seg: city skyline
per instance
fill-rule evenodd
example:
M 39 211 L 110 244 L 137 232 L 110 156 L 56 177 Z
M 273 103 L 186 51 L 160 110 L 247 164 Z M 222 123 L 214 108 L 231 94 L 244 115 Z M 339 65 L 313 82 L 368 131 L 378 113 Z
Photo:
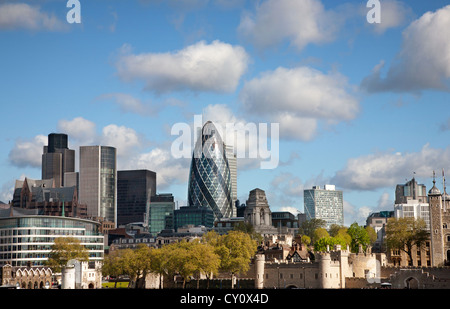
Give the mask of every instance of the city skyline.
M 50 132 L 69 135 L 69 148 L 76 151 L 76 170 L 79 170 L 79 147 L 93 145 L 111 146 L 117 149 L 117 170 L 147 169 L 157 173 L 158 193 L 172 193 L 180 206 L 186 206 L 190 159 L 172 157 L 170 150 L 176 136 L 171 135 L 171 127 L 177 123 L 193 124 L 193 115 L 201 114 L 205 120 L 221 123 L 251 122 L 280 124 L 279 166 L 271 170 L 260 169 L 260 159 L 237 160 L 237 198 L 244 204 L 250 191 L 257 187 L 265 191 L 272 211 L 290 210 L 303 212 L 303 190 L 331 183 L 344 192 L 344 224 L 364 223 L 370 212 L 394 209 L 395 187 L 414 177 L 428 189 L 432 187 L 432 171 L 450 170 L 450 121 L 449 94 L 450 60 L 443 56 L 450 53 L 450 7 L 446 1 L 381 1 L 381 23 L 369 23 L 367 0 L 352 0 L 339 2 L 311 0 L 222 1 L 218 0 L 174 1 L 111 1 L 107 3 L 81 1 L 81 23 L 68 23 L 66 1 L 19 2 L 3 1 L 0 5 L 0 36 L 5 43 L 2 49 L 0 81 L 2 114 L 0 200 L 7 203 L 12 197 L 15 179 L 41 179 L 42 149 Z M 439 179 L 436 185 L 443 191 Z

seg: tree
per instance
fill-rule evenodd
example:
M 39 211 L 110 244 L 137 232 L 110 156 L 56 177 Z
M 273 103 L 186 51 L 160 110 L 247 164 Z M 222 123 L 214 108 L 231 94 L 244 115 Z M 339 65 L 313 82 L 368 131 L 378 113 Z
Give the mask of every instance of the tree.
M 412 252 L 413 248 L 419 249 L 430 237 L 425 221 L 422 219 L 416 219 L 409 217 L 405 218 L 389 218 L 385 228 L 386 232 L 386 243 L 388 248 L 392 250 L 396 249 L 405 252 L 409 257 L 411 263 L 412 261 Z
M 88 250 L 82 245 L 80 240 L 76 238 L 72 237 L 59 237 L 54 239 L 55 240 L 50 253 L 49 252 L 49 257 L 46 263 L 54 272 L 61 272 L 61 270 L 67 266 L 67 263 L 71 260 L 77 260 L 81 262 L 88 261 L 89 257 Z
M 255 231 L 254 227 L 251 223 L 247 222 L 239 222 L 234 226 L 233 230 L 236 231 L 240 231 L 248 234 L 259 244 L 263 242 L 263 238 L 261 234 Z
M 213 247 L 206 243 L 195 240 L 190 242 L 184 241 L 170 244 L 165 246 L 160 249 L 162 252 L 161 254 L 165 261 L 159 263 L 159 270 L 170 276 L 180 275 L 183 280 L 183 289 L 190 278 L 196 276 L 198 280 L 201 274 L 205 274 L 209 279 L 212 274 L 217 274 L 220 263 L 219 257 L 215 252 Z
M 159 274 L 160 283 L 159 281 L 159 288 L 162 289 L 162 279 L 164 274 L 166 274 L 166 258 L 162 249 L 152 249 L 150 252 L 150 267 L 153 273 Z
M 220 269 L 231 273 L 232 284 L 232 288 L 234 288 L 234 276 L 241 273 L 248 271 L 251 259 L 255 254 L 257 250 L 257 242 L 246 233 L 239 231 L 231 231 L 226 234 L 218 238 L 215 247 L 215 251 L 220 257 Z
M 102 274 L 105 276 L 111 276 L 115 278 L 116 278 L 124 273 L 123 272 L 119 262 L 120 260 L 120 255 L 119 257 L 120 250 L 116 250 L 111 252 L 104 257 L 102 268 Z M 116 287 L 117 283 L 116 279 L 114 287 Z
M 360 251 L 359 250 L 360 245 L 364 251 L 372 244 L 368 232 L 363 226 L 360 226 L 355 222 L 348 228 L 347 233 L 350 235 L 351 239 L 350 247 L 351 251 L 355 253 Z
M 330 236 L 326 229 L 324 228 L 317 228 L 314 232 L 313 236 L 314 242 L 319 240 L 323 238 L 329 238 Z
M 309 246 L 311 242 L 311 238 L 310 237 L 306 235 L 302 235 L 301 238 L 301 243 L 307 246 Z
M 124 256 L 125 272 L 129 275 L 131 280 L 135 282 L 135 288 L 143 288 L 145 283 L 145 279 L 147 275 L 151 270 L 151 253 L 150 255 L 151 248 L 144 244 L 139 244 L 137 248 L 133 250 L 129 249 Z
M 315 219 L 308 220 L 303 222 L 299 229 L 299 234 L 309 236 L 313 244 L 316 239 L 314 239 L 314 233 L 316 229 L 320 228 L 324 228 L 326 227 L 326 223 L 327 222 L 322 219 L 318 219 L 314 218 Z
M 197 289 L 199 285 L 200 274 L 205 274 L 207 278 L 208 282 L 208 288 L 209 286 L 209 281 L 213 275 L 217 275 L 220 264 L 220 259 L 218 255 L 214 252 L 214 247 L 206 243 L 196 242 L 193 247 L 193 257 L 195 260 L 195 264 L 196 268 L 194 274 L 198 275 L 197 276 Z

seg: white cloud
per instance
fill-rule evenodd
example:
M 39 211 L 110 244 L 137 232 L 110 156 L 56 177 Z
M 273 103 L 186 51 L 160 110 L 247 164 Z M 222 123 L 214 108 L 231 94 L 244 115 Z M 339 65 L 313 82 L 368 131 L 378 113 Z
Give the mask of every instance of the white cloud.
M 332 12 L 325 10 L 321 2 L 316 0 L 268 0 L 257 6 L 254 14 L 250 13 L 243 15 L 238 30 L 241 35 L 256 46 L 260 48 L 265 48 L 277 45 L 287 40 L 300 51 L 307 45 L 312 43 L 317 44 L 325 43 L 334 40 L 335 33 L 340 19 Z
M 154 116 L 158 113 L 162 106 L 157 106 L 149 102 L 145 102 L 129 94 L 123 93 L 108 93 L 100 96 L 96 99 L 103 100 L 107 100 L 112 99 L 119 107 L 121 111 L 125 113 L 128 112 L 138 114 L 145 116 Z
M 387 30 L 391 28 L 395 28 L 405 24 L 409 20 L 412 18 L 413 14 L 412 9 L 404 3 L 399 1 L 393 0 L 383 0 L 380 7 L 381 11 L 381 18 L 380 23 L 373 23 L 368 25 L 374 28 L 375 33 L 382 34 Z
M 95 143 L 96 139 L 96 127 L 95 123 L 86 119 L 82 117 L 77 117 L 69 121 L 65 119 L 59 121 L 57 126 L 59 131 L 64 132 L 62 133 L 68 134 L 69 138 L 69 144 L 72 139 L 75 140 L 76 144 L 83 145 L 87 145 L 93 143 Z
M 397 56 L 387 71 L 386 76 L 382 77 L 382 70 L 384 65 L 383 61 L 375 67 L 373 73 L 365 78 L 360 86 L 370 92 L 381 92 L 386 91 L 419 93 L 421 90 L 430 89 L 445 91 L 450 91 L 450 58 L 446 55 L 450 55 L 450 37 L 448 34 L 450 27 L 450 5 L 433 12 L 427 12 L 408 26 L 403 33 L 403 40 L 402 47 Z
M 121 55 L 116 63 L 117 73 L 120 78 L 124 81 L 143 81 L 145 85 L 145 89 L 159 93 L 174 91 L 190 90 L 195 92 L 200 91 L 223 92 L 231 92 L 235 90 L 241 77 L 247 69 L 249 57 L 243 48 L 239 46 L 234 46 L 216 40 L 209 44 L 207 44 L 203 41 L 194 44 L 173 53 L 155 53 L 131 54 L 127 51 Z M 124 50 L 128 50 L 125 46 Z
M 164 148 L 158 147 L 148 152 L 137 155 L 133 160 L 129 166 L 134 169 L 148 169 L 157 172 L 157 183 L 159 189 L 164 189 L 172 185 L 180 183 L 187 184 L 189 169 L 190 159 L 177 159 L 173 158 L 170 152 Z
M 450 146 L 445 149 L 431 148 L 427 143 L 419 152 L 405 153 L 382 153 L 372 154 L 356 158 L 352 158 L 347 161 L 347 165 L 336 173 L 336 175 L 330 181 L 341 187 L 353 190 L 374 190 L 386 187 L 392 187 L 406 178 L 412 177 L 414 171 L 417 177 L 431 177 L 433 170 L 438 170 L 450 165 Z
M 65 28 L 65 23 L 61 21 L 53 15 L 41 11 L 39 7 L 33 6 L 23 3 L 4 3 L 0 5 L 0 30 L 26 29 L 29 30 L 44 30 L 57 31 Z
M 308 67 L 299 67 L 291 69 L 280 67 L 275 70 L 262 73 L 259 78 L 255 78 L 245 83 L 240 94 L 240 99 L 245 110 L 249 113 L 268 117 L 272 121 L 280 123 L 280 135 L 286 138 L 293 138 L 301 140 L 311 140 L 317 132 L 317 121 L 321 120 L 327 122 L 346 121 L 355 118 L 359 110 L 359 103 L 355 96 L 351 94 L 352 90 L 345 77 L 339 73 L 333 72 L 326 74 Z
M 47 145 L 47 136 L 42 135 L 38 135 L 31 140 L 19 140 L 15 142 L 14 148 L 10 151 L 9 156 L 9 161 L 14 165 L 20 167 L 41 167 L 42 161 L 43 146 Z
M 141 147 L 143 143 L 139 136 L 134 129 L 129 128 L 124 126 L 118 126 L 114 124 L 106 126 L 102 129 L 102 134 L 100 138 L 100 144 L 102 145 L 115 147 L 117 149 L 118 165 L 119 170 L 123 164 L 127 164 L 126 161 L 129 160 L 131 155 L 135 154 L 136 151 Z
M 367 217 L 373 212 L 371 208 L 367 206 L 356 207 L 356 206 L 349 202 L 345 200 L 344 200 L 343 204 L 344 214 L 344 224 L 345 226 L 349 226 L 355 222 L 359 224 L 360 225 L 364 225 L 366 222 Z

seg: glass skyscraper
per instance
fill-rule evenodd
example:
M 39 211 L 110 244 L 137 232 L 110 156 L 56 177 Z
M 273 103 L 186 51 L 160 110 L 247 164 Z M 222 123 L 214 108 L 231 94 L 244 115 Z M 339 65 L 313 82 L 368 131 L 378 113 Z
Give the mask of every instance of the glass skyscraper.
M 318 186 L 314 186 L 310 189 L 304 190 L 304 209 L 306 216 L 306 220 L 317 219 L 321 219 L 325 221 L 327 230 L 332 224 L 340 225 L 344 225 L 343 206 L 343 192 L 336 190 L 334 185 L 325 185 L 323 189 Z
M 105 146 L 80 146 L 80 179 L 79 198 L 80 202 L 87 205 L 87 215 L 90 217 L 101 217 L 117 224 L 117 175 L 116 148 Z
M 188 205 L 194 207 L 209 207 L 213 211 L 215 220 L 232 217 L 233 213 L 232 181 L 229 164 L 227 159 L 225 146 L 216 128 L 212 122 L 208 121 L 204 125 L 194 148 L 189 177 L 188 192 Z

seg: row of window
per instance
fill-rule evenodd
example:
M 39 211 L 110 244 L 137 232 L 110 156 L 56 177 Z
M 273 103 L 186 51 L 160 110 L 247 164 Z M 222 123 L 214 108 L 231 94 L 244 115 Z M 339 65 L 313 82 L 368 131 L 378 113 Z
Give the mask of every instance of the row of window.
M 30 237 L 24 236 L 20 237 L 0 237 L 0 244 L 22 243 L 53 243 L 55 238 L 56 237 L 50 237 L 32 236 Z M 80 239 L 82 244 L 87 243 L 102 243 L 103 241 L 103 237 L 78 237 L 78 239 Z

